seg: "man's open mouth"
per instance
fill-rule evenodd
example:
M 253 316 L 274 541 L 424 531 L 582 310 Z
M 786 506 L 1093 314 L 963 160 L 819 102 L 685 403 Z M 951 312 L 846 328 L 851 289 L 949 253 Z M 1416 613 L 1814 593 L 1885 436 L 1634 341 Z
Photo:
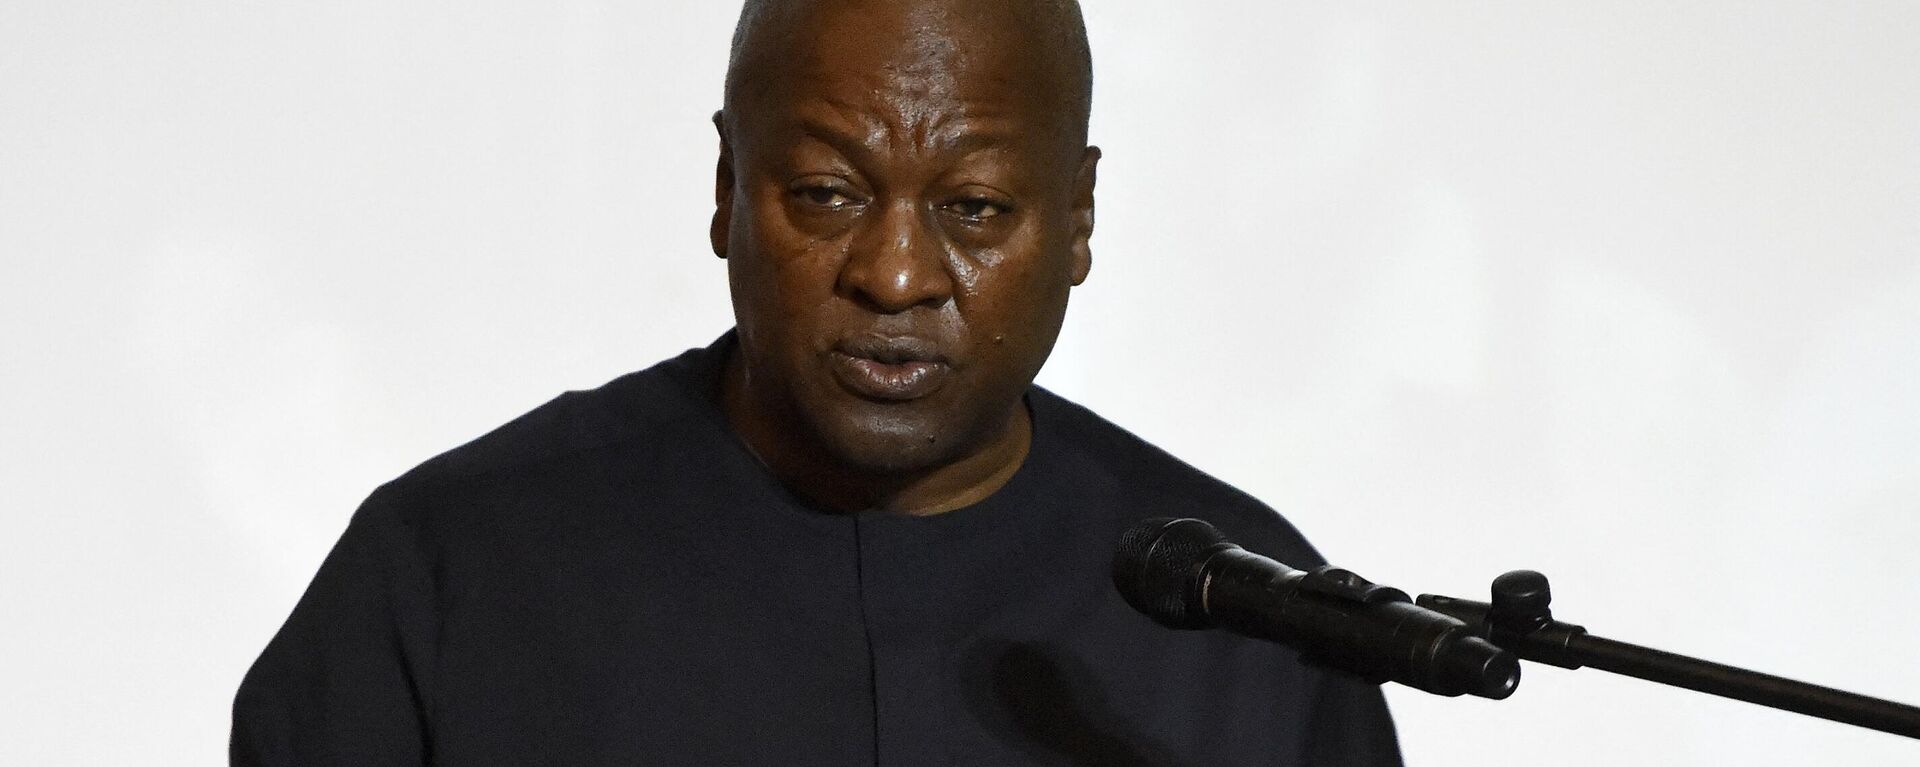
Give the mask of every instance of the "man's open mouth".
M 866 335 L 843 340 L 829 354 L 830 365 L 838 381 L 851 392 L 864 398 L 881 401 L 907 401 L 927 396 L 942 386 L 952 369 L 938 345 L 920 338 Z

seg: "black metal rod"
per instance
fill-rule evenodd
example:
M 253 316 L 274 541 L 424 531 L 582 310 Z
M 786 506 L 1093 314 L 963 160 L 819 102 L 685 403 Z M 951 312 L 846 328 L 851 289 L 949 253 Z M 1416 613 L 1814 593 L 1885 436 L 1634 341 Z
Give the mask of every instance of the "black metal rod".
M 1581 664 L 1614 673 L 1908 737 L 1920 739 L 1920 708 L 1585 634 L 1578 634 L 1567 639 L 1566 650 Z

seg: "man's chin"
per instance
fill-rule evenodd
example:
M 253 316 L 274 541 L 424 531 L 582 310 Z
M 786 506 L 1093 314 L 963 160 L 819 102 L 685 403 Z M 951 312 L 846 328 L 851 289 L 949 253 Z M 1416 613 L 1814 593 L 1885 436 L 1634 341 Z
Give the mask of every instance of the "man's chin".
M 837 470 L 878 480 L 893 479 L 910 481 L 970 459 L 990 448 L 1007 424 L 973 408 L 955 408 L 954 397 L 933 397 L 922 400 L 883 404 L 837 397 L 800 410 L 808 442 L 821 453 L 813 463 L 835 466 Z
M 939 438 L 937 432 L 913 433 L 855 431 L 839 435 L 826 447 L 836 463 L 860 473 L 878 476 L 895 476 L 908 477 L 937 469 L 956 462 L 964 457 L 964 447 Z

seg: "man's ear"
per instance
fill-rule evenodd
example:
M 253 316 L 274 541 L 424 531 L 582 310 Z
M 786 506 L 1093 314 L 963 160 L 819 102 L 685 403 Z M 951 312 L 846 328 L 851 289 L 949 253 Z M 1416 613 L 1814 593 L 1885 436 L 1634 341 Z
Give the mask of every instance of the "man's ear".
M 714 254 L 723 259 L 727 257 L 727 246 L 729 237 L 735 181 L 733 167 L 733 155 L 726 129 L 723 111 L 715 111 L 713 121 L 720 140 L 719 154 L 716 166 L 715 191 L 715 209 L 710 226 L 710 241 Z
M 1072 284 L 1078 286 L 1086 280 L 1091 268 L 1090 238 L 1093 232 L 1095 220 L 1095 203 L 1094 194 L 1097 172 L 1097 165 L 1103 153 L 1098 147 L 1089 146 L 1085 150 L 1075 178 L 1072 203 Z

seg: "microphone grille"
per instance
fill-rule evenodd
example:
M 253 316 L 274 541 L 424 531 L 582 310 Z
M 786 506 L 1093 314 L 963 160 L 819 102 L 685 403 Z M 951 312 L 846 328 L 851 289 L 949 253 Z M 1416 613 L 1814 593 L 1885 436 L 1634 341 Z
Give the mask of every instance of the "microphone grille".
M 1152 518 L 1135 524 L 1123 533 L 1115 554 L 1112 574 L 1115 586 L 1126 602 L 1160 624 L 1174 628 L 1197 629 L 1211 627 L 1200 597 L 1199 571 L 1211 555 L 1223 546 L 1233 546 L 1219 531 L 1206 522 L 1195 519 Z

